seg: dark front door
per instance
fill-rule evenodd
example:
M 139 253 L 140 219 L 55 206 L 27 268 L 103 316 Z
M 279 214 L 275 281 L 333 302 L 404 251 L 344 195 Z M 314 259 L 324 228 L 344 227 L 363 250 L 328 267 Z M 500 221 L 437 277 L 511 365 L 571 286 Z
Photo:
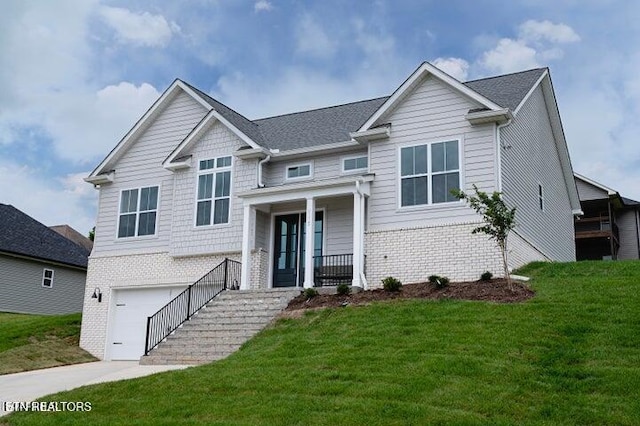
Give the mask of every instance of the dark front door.
M 304 278 L 305 220 L 306 222 L 306 213 L 291 214 L 276 216 L 275 221 L 274 261 L 273 276 L 273 287 L 285 287 L 302 286 Z M 322 256 L 323 222 L 323 212 L 316 212 L 315 225 L 314 229 L 315 233 L 315 239 L 314 256 Z

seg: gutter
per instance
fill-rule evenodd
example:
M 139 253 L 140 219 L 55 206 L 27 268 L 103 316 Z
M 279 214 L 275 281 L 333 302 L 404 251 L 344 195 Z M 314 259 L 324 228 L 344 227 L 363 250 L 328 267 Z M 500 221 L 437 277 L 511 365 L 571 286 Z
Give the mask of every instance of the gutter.
M 497 191 L 502 193 L 502 152 L 501 148 L 504 149 L 510 149 L 511 145 L 507 146 L 503 146 L 501 139 L 501 129 L 511 124 L 513 118 L 510 118 L 504 123 L 496 126 L 496 137 L 498 152 L 498 162 L 497 167 L 498 179 L 497 181 L 498 185 Z
M 271 155 L 269 154 L 263 159 L 258 162 L 257 175 L 257 182 L 258 188 L 264 188 L 265 186 L 263 182 L 263 165 L 271 160 Z

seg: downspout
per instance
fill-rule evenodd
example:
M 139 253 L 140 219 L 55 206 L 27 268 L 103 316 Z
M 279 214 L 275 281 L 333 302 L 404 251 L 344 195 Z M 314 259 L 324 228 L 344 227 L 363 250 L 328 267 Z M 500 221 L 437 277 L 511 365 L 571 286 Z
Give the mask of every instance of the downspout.
M 501 149 L 508 149 L 512 146 L 503 146 L 501 139 L 501 129 L 511 124 L 512 120 L 511 118 L 506 122 L 496 126 L 496 138 L 498 150 L 497 169 L 496 173 L 498 177 L 497 182 L 497 191 L 502 193 L 502 153 Z
M 262 180 L 263 175 L 262 173 L 263 165 L 269 161 L 270 161 L 271 157 L 269 153 L 264 159 L 260 160 L 258 164 L 257 177 L 257 182 L 258 188 L 264 188 L 265 186 Z
M 360 279 L 363 285 L 364 290 L 368 290 L 368 283 L 364 274 L 364 261 L 361 266 L 359 276 L 360 274 Z M 355 182 L 356 184 L 356 191 L 362 199 L 361 203 L 364 203 L 365 197 L 361 191 L 360 186 L 361 182 L 364 182 L 362 178 L 358 177 Z M 364 233 L 361 233 L 360 237 L 362 242 L 361 245 L 361 249 L 363 253 L 362 257 L 364 258 Z M 362 229 L 364 232 L 364 227 L 365 219 L 366 218 L 362 217 Z

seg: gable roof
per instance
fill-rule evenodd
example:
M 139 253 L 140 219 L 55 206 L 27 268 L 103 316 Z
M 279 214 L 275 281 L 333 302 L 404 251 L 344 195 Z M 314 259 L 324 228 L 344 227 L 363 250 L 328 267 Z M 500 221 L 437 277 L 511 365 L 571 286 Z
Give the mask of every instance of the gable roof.
M 12 206 L 0 203 L 0 252 L 32 258 L 38 260 L 49 261 L 86 269 L 89 251 L 61 235 Z
M 129 146 L 140 132 L 145 129 L 145 124 L 157 115 L 179 88 L 189 94 L 208 110 L 203 119 L 166 159 L 163 165 L 167 167 L 184 156 L 187 149 L 201 131 L 205 130 L 216 119 L 226 126 L 250 147 L 286 151 L 352 141 L 350 133 L 369 129 L 387 111 L 395 106 L 420 78 L 427 73 L 443 81 L 462 93 L 480 103 L 483 107 L 493 111 L 506 110 L 515 111 L 524 101 L 548 70 L 541 68 L 462 83 L 425 61 L 414 72 L 391 96 L 383 97 L 253 120 L 247 118 L 193 86 L 177 78 L 86 180 L 92 183 L 102 183 L 113 178 L 105 176 L 109 171 L 109 166 Z
M 512 111 L 516 111 L 525 98 L 548 69 L 546 68 L 538 68 L 525 71 L 464 82 L 464 85 L 481 94 L 499 105 Z

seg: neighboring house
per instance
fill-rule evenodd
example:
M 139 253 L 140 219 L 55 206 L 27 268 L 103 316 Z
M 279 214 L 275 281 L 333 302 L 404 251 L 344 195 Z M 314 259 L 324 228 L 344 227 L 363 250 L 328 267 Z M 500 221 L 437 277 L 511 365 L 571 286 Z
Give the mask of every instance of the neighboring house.
M 51 229 L 68 239 L 85 248 L 90 253 L 93 247 L 93 242 L 88 238 L 77 231 L 68 225 L 56 225 L 49 228 Z
M 581 209 L 548 68 L 544 68 L 462 83 L 425 62 L 390 96 L 256 120 L 248 119 L 181 80 L 175 80 L 132 129 L 85 180 L 99 188 L 99 206 L 94 249 L 90 258 L 80 346 L 102 359 L 135 359 L 143 353 L 146 318 L 226 257 L 242 261 L 241 289 L 329 284 L 346 280 L 357 287 L 381 287 L 381 279 L 391 274 L 404 282 L 424 281 L 431 274 L 447 275 L 454 280 L 476 280 L 484 270 L 499 274 L 502 269 L 498 248 L 484 235 L 470 233 L 482 220 L 473 210 L 450 194 L 452 188 L 470 190 L 475 183 L 482 191 L 503 191 L 507 203 L 518 207 L 517 226 L 509 239 L 510 265 L 516 267 L 533 260 L 575 261 L 573 217 Z M 96 287 L 105 295 L 101 304 L 90 298 Z
M 640 202 L 623 197 L 615 190 L 601 184 L 579 174 L 575 173 L 575 179 L 584 215 L 575 219 L 576 260 L 607 260 L 640 259 Z
M 20 211 L 11 205 L 0 204 L 0 311 L 35 314 L 56 314 L 82 312 L 88 257 L 89 251 Z

